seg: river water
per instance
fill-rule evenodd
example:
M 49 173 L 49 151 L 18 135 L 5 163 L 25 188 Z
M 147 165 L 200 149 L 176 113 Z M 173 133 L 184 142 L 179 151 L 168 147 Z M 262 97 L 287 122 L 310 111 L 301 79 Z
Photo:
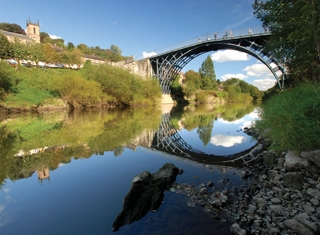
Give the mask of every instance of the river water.
M 176 177 L 176 182 L 190 184 L 195 186 L 212 181 L 218 189 L 225 187 L 221 182 L 224 178 L 230 180 L 228 187 L 236 187 L 245 183 L 239 176 L 238 167 L 227 166 L 221 163 L 221 159 L 227 159 L 234 154 L 250 148 L 257 142 L 252 137 L 245 134 L 242 130 L 258 118 L 257 107 L 253 105 L 234 104 L 226 106 L 209 106 L 163 107 L 143 109 L 109 110 L 94 110 L 78 112 L 50 112 L 38 114 L 28 113 L 2 116 L 0 126 L 0 234 L 11 235 L 24 234 L 28 235 L 57 234 L 210 234 L 231 234 L 229 230 L 231 222 L 213 219 L 201 206 L 189 207 L 184 195 L 165 190 L 164 200 L 157 212 L 149 212 L 141 219 L 123 226 L 116 232 L 112 232 L 112 224 L 122 209 L 123 199 L 130 189 L 134 177 L 145 170 L 155 174 L 165 163 L 171 163 L 185 171 Z M 210 159 L 204 163 L 197 158 L 202 154 Z M 215 163 L 215 157 L 219 155 L 219 165 Z

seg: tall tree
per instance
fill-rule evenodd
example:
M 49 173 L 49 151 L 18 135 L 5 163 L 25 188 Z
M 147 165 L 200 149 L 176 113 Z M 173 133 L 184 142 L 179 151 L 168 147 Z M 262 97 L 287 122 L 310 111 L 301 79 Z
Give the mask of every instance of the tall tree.
M 122 55 L 122 51 L 117 45 L 113 45 L 113 43 L 110 47 L 110 49 L 114 54 L 122 56 L 120 55 Z
M 201 89 L 208 90 L 215 89 L 217 86 L 216 78 L 213 61 L 212 60 L 210 56 L 208 55 L 205 61 L 202 63 L 200 68 L 199 69 L 199 73 L 201 77 Z
M 303 78 L 310 80 L 320 80 L 320 5 L 319 0 L 298 0 L 294 1 L 274 0 L 255 0 L 253 7 L 255 16 L 263 22 L 263 26 L 269 28 L 272 33 L 272 37 L 268 44 L 268 48 L 276 57 L 284 62 L 286 61 L 290 71 L 290 76 L 297 81 Z

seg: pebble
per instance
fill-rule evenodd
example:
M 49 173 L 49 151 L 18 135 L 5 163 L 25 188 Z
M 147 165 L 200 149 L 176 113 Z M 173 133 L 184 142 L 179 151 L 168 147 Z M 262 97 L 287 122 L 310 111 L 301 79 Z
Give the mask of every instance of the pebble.
M 269 152 L 264 150 L 260 159 L 256 160 L 256 165 L 251 166 L 248 164 L 241 169 L 240 176 L 244 179 L 245 184 L 236 188 L 230 187 L 231 180 L 227 178 L 218 182 L 225 186 L 223 190 L 219 191 L 216 184 L 214 188 L 211 180 L 206 184 L 201 184 L 197 187 L 185 184 L 180 184 L 172 187 L 180 188 L 175 193 L 182 193 L 186 195 L 188 205 L 192 206 L 197 205 L 205 206 L 206 210 L 213 213 L 213 217 L 234 222 L 230 229 L 236 235 L 255 234 L 320 234 L 320 179 L 306 171 L 299 171 L 306 181 L 302 190 L 293 189 L 284 186 L 281 179 L 287 173 L 283 166 L 286 153 L 279 155 L 278 165 L 268 168 L 263 163 L 263 155 Z M 302 227 L 309 232 L 302 232 L 294 229 L 299 229 Z M 287 225 L 296 225 L 298 220 L 299 226 L 288 227 Z M 201 197 L 201 203 L 198 202 Z

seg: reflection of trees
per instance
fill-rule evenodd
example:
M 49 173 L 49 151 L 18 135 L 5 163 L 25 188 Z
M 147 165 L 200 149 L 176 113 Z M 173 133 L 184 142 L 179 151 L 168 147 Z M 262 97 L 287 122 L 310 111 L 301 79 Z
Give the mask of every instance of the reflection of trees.
M 10 156 L 13 156 L 13 146 L 17 137 L 14 133 L 13 133 L 5 126 L 0 126 L 0 175 L 0 190 L 2 186 L 4 181 L 7 177 L 7 172 L 8 172 L 10 168 L 10 164 L 8 164 L 8 160 Z
M 124 147 L 117 147 L 114 151 L 114 156 L 116 157 L 121 155 L 124 151 Z
M 246 115 L 252 112 L 257 105 L 244 103 L 231 103 L 233 104 L 219 105 L 205 105 L 191 106 L 187 106 L 182 109 L 181 107 L 175 108 L 171 114 L 171 120 L 177 130 L 178 128 L 178 121 L 182 121 L 184 128 L 190 131 L 197 128 L 197 132 L 199 135 L 199 137 L 205 146 L 210 142 L 212 130 L 214 126 L 214 121 L 219 117 L 229 121 L 234 121 L 241 118 Z
M 246 115 L 252 112 L 257 106 L 257 105 L 250 103 L 248 104 L 244 103 L 234 103 L 230 104 L 227 104 L 224 111 L 221 113 L 221 117 L 226 120 L 229 121 L 234 121 L 241 118 Z
M 102 153 L 105 151 L 114 151 L 115 156 L 119 156 L 123 151 L 122 146 L 140 134 L 146 129 L 154 129 L 158 128 L 161 117 L 161 111 L 156 111 L 153 109 L 141 109 L 137 110 L 107 111 L 99 111 L 77 112 L 66 114 L 55 113 L 48 115 L 41 115 L 27 114 L 13 118 L 8 119 L 0 123 L 0 188 L 6 178 L 13 180 L 30 177 L 35 171 L 47 168 L 51 170 L 58 168 L 61 163 L 69 163 L 72 159 L 85 158 L 89 158 L 95 153 Z M 21 150 L 27 153 L 31 150 L 40 148 L 44 149 L 39 154 L 22 157 L 14 157 Z
M 200 138 L 204 145 L 205 147 L 208 144 L 211 138 L 212 129 L 213 129 L 214 120 L 209 120 L 209 122 L 207 123 L 203 123 L 199 124 L 197 131 L 198 135 L 199 133 L 199 138 Z

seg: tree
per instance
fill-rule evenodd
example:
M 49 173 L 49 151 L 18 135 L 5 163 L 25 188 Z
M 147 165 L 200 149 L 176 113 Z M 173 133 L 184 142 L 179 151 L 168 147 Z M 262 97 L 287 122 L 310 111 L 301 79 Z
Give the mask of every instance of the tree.
M 216 76 L 215 74 L 213 62 L 210 56 L 208 55 L 205 61 L 202 63 L 200 68 L 199 69 L 199 73 L 201 77 L 201 89 L 206 90 L 211 90 L 216 88 L 217 87 Z
M 310 80 L 320 80 L 320 5 L 319 0 L 300 0 L 294 1 L 272 0 L 255 0 L 253 7 L 255 16 L 262 21 L 264 27 L 269 28 L 272 33 L 272 35 L 267 48 L 271 51 L 273 55 L 281 61 L 285 62 L 290 71 L 290 76 L 297 81 L 303 78 Z
M 40 32 L 40 42 L 43 43 L 47 42 L 50 38 L 49 34 L 45 32 Z
M 11 44 L 8 40 L 6 36 L 1 33 L 0 34 L 0 59 L 7 59 L 11 57 L 12 50 L 11 49 Z
M 35 43 L 30 46 L 30 58 L 31 60 L 36 62 L 38 64 L 39 61 L 46 61 L 46 60 L 43 48 L 44 46 L 44 44 L 39 43 Z
M 122 55 L 122 51 L 117 45 L 113 45 L 113 43 L 110 47 L 110 49 L 114 54 L 122 56 L 120 55 Z
M 12 86 L 13 84 L 11 76 L 9 70 L 10 72 L 10 66 L 3 62 L 0 62 L 0 100 L 4 100 L 7 94 L 12 91 Z
M 19 61 L 28 57 L 30 53 L 29 54 L 28 46 L 20 41 L 21 40 L 16 37 L 15 36 L 14 41 L 11 45 L 12 45 L 12 57 L 18 61 L 19 64 Z
M 69 50 L 73 50 L 73 48 L 75 48 L 74 44 L 72 42 L 68 42 L 67 46 Z
M 43 62 L 52 63 L 57 62 L 58 60 L 58 54 L 52 47 L 49 43 L 45 43 L 44 45 L 43 43 L 43 52 L 45 56 L 44 59 L 45 61 Z
M 91 54 L 91 51 L 86 44 L 82 44 L 82 43 L 78 45 L 77 44 L 77 48 L 81 50 L 83 53 L 87 54 Z
M 16 24 L 12 24 L 3 22 L 1 23 L 0 24 L 0 29 L 3 30 L 10 32 L 13 32 L 14 33 L 26 35 L 25 29 L 24 31 L 21 27 L 22 26 L 20 26 Z
M 184 82 L 183 91 L 184 92 L 186 96 L 191 96 L 195 94 L 198 89 L 200 89 L 201 85 L 201 78 L 200 74 L 192 70 L 190 70 L 185 73 L 185 78 Z

